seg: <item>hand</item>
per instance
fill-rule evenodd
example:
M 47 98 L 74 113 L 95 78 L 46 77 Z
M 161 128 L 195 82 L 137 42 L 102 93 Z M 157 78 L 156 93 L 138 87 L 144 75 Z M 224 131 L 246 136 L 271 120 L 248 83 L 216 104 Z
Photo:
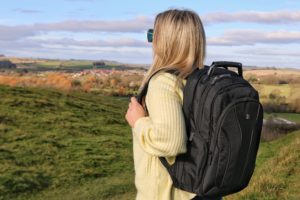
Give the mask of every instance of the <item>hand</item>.
M 125 116 L 125 117 L 127 121 L 131 127 L 134 127 L 134 123 L 140 118 L 145 116 L 146 115 L 146 111 L 145 113 L 144 109 L 140 103 L 139 105 L 139 103 L 135 97 L 131 97 L 131 102 L 129 103 L 129 107 Z

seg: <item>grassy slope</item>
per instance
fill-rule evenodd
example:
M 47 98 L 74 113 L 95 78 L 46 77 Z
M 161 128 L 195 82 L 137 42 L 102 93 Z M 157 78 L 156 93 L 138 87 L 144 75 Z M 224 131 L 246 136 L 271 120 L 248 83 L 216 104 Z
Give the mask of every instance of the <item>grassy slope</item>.
M 283 199 L 296 200 L 300 199 L 299 189 L 300 185 L 300 131 L 289 134 L 284 137 L 271 142 L 261 143 L 258 155 L 257 162 L 257 166 L 255 170 L 254 175 L 251 180 L 249 186 L 241 192 L 234 195 L 229 196 L 225 198 L 226 200 L 245 199 L 245 200 L 252 199 L 259 199 L 272 200 Z
M 123 99 L 80 93 L 63 93 L 53 90 L 13 88 L 0 85 L 0 199 L 38 200 L 36 199 L 55 200 L 62 199 L 66 200 L 113 199 L 133 199 L 135 192 L 133 181 L 133 168 L 131 138 L 131 132 L 125 121 L 124 116 L 128 103 L 127 97 Z M 299 156 L 300 132 L 295 132 L 277 140 L 267 143 L 261 143 L 255 173 L 248 187 L 239 194 L 226 197 L 226 199 L 299 199 L 297 190 L 300 186 Z
M 272 85 L 268 85 L 264 84 L 262 86 L 262 90 L 260 90 L 260 94 L 265 95 L 269 94 L 270 93 L 275 90 L 279 90 L 280 91 L 280 95 L 288 97 L 289 95 L 290 97 L 291 86 L 288 84 L 276 85 L 278 84 L 274 85 L 276 84 Z
M 41 199 L 51 199 L 51 195 L 56 199 L 75 199 L 80 196 L 84 199 L 101 199 L 111 195 L 130 191 L 134 192 L 133 181 L 133 168 L 131 138 L 130 128 L 126 123 L 124 116 L 127 106 L 127 99 L 123 99 L 79 93 L 63 93 L 53 90 L 13 88 L 0 85 L 0 199 Z M 34 196 L 42 191 L 46 194 Z
M 255 83 L 251 84 L 259 91 L 260 96 L 260 100 L 263 102 L 269 102 L 270 100 L 269 96 L 271 93 L 284 97 L 286 102 L 289 103 L 293 102 L 294 99 L 299 98 L 300 93 L 299 92 L 300 84 L 253 84 Z

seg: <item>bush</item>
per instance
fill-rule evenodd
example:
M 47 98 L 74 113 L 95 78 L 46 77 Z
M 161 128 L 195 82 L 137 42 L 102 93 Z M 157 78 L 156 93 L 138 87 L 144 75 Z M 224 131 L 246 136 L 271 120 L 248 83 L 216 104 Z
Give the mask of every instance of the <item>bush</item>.
M 264 111 L 268 113 L 279 112 L 290 112 L 295 113 L 296 111 L 294 107 L 290 104 L 286 103 L 282 103 L 278 104 L 273 102 L 265 102 L 267 103 L 263 103 L 263 107 Z
M 292 101 L 292 106 L 295 112 L 300 113 L 300 98 L 297 98 Z
M 287 84 L 290 83 L 286 80 L 281 80 L 283 79 L 279 80 L 278 84 Z
M 81 82 L 82 81 L 78 80 L 75 79 L 71 81 L 72 88 L 73 87 L 81 87 Z
M 253 75 L 248 78 L 246 79 L 251 83 L 257 83 L 258 82 L 258 78 L 255 76 Z

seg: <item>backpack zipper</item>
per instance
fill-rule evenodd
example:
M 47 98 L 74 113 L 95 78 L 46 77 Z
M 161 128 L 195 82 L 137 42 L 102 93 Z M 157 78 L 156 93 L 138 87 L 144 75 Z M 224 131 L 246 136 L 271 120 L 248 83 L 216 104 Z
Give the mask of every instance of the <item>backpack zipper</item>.
M 206 95 L 202 98 L 200 100 L 199 105 L 202 105 L 205 101 L 207 97 L 209 92 L 213 85 L 211 84 L 210 83 L 209 87 L 205 87 L 204 91 L 201 93 L 203 94 L 207 91 Z M 200 120 L 199 120 L 201 123 L 203 116 L 203 109 L 201 106 L 201 111 L 199 115 L 201 116 Z M 196 119 L 199 117 L 197 114 Z M 200 130 L 198 127 L 196 128 L 199 130 Z M 196 126 L 198 125 L 196 124 L 195 124 Z
M 200 101 L 199 105 L 202 105 L 205 100 L 206 100 L 209 93 L 211 89 L 215 84 L 216 83 L 215 81 L 212 85 L 212 83 L 214 79 L 209 79 L 211 80 L 205 80 L 208 81 L 212 81 L 210 85 L 207 87 L 205 87 L 204 92 L 203 90 L 202 94 L 205 94 L 206 91 L 206 95 L 200 99 Z M 203 106 L 199 107 L 201 108 L 200 114 L 196 116 L 196 118 L 192 120 L 199 119 L 197 118 L 202 117 L 198 120 L 201 122 L 202 122 L 203 116 Z M 242 84 L 240 83 L 233 83 L 228 85 L 224 88 L 220 88 L 217 92 L 218 93 L 219 91 L 228 87 L 235 84 Z M 200 130 L 200 128 L 199 128 L 197 123 L 194 123 L 196 127 L 195 126 L 196 130 Z M 190 136 L 189 139 L 192 140 L 192 136 Z M 191 114 L 190 116 L 192 116 Z M 197 85 L 196 86 L 197 88 Z
M 240 83 L 235 83 L 228 85 L 225 87 L 218 90 L 213 98 L 211 103 L 210 110 L 211 111 L 215 101 L 216 97 L 224 92 L 225 89 L 228 89 L 233 86 L 240 85 L 242 86 L 240 87 L 246 87 L 250 84 L 244 83 L 242 83 L 238 82 Z M 212 115 L 213 117 L 213 112 L 210 112 L 210 119 L 209 126 L 209 130 L 208 134 L 209 138 L 211 137 L 212 125 L 213 118 Z M 212 158 L 212 155 L 211 154 L 214 152 L 208 151 Z M 209 141 L 209 150 L 210 148 L 211 143 Z M 210 162 L 211 164 L 211 161 Z
M 211 164 L 214 151 L 215 147 L 212 152 L 211 150 L 210 152 L 210 146 L 211 144 L 209 139 L 206 143 L 208 146 L 207 151 L 208 149 L 206 160 L 205 164 L 204 169 L 201 176 L 201 188 L 202 194 L 204 191 L 203 185 L 204 179 L 203 175 L 206 173 L 207 169 L 207 164 Z M 215 95 L 213 100 L 214 100 L 220 91 L 224 89 L 228 88 L 234 85 L 240 85 L 238 84 L 245 85 L 249 85 L 246 83 L 235 83 L 228 85 L 225 87 L 218 90 Z M 218 124 L 225 112 L 228 108 L 228 107 L 232 107 L 230 106 L 238 101 L 234 101 L 225 108 L 222 113 L 219 119 L 220 119 L 217 124 Z M 245 98 L 249 98 L 251 97 L 247 97 Z M 210 131 L 209 129 L 209 133 L 210 135 Z M 216 139 L 218 136 L 217 134 Z M 218 125 L 217 126 L 218 128 Z
M 204 152 L 206 156 L 205 155 L 205 160 L 203 161 L 205 161 L 202 165 L 201 167 L 202 171 L 200 176 L 201 180 L 200 182 L 200 186 L 203 186 L 204 179 L 203 174 L 204 176 L 207 168 L 207 166 L 206 168 L 208 161 L 208 154 L 209 148 L 208 141 L 206 140 L 204 140 L 206 152 Z M 203 187 L 199 188 L 201 189 L 201 193 L 203 193 Z
M 248 101 L 257 102 L 257 100 L 253 98 L 249 97 L 245 97 L 245 98 L 238 99 L 229 104 L 222 112 L 218 121 L 216 125 L 217 129 L 216 131 L 217 131 L 216 139 L 214 140 L 215 142 L 216 143 L 218 139 L 220 132 L 219 134 L 220 130 L 220 125 L 224 120 L 224 116 L 225 118 L 226 113 L 232 106 L 236 104 L 244 101 Z M 214 145 L 214 148 L 212 150 L 212 154 L 213 154 L 216 148 L 216 145 Z M 209 160 L 211 160 L 210 163 L 211 165 L 212 158 Z
M 202 105 L 205 100 L 206 100 L 209 93 L 209 92 L 214 85 L 215 85 L 217 80 L 220 80 L 220 78 L 215 78 L 220 76 L 221 75 L 213 77 L 209 80 L 207 80 L 212 82 L 210 83 L 209 87 L 206 87 L 202 94 L 203 94 L 207 91 L 206 95 L 202 98 L 201 99 L 199 105 Z M 201 122 L 203 118 L 203 109 L 202 107 L 200 114 L 201 117 L 199 121 Z M 239 83 L 232 83 L 232 84 L 225 86 L 227 87 L 234 84 L 241 84 Z M 218 89 L 221 90 L 225 88 L 223 88 Z M 233 78 L 236 78 L 234 75 Z M 197 118 L 200 116 L 195 117 Z M 198 129 L 200 130 L 199 127 Z M 226 75 L 225 77 L 227 77 Z M 217 92 L 219 92 L 218 90 Z

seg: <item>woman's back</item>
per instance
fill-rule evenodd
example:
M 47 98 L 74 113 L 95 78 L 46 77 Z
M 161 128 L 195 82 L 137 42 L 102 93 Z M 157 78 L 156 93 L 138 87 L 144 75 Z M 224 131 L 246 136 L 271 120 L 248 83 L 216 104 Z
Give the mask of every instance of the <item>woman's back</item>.
M 171 177 L 160 161 L 158 157 L 166 157 L 170 163 L 174 162 L 177 155 L 186 152 L 186 142 L 187 140 L 184 116 L 182 107 L 183 99 L 183 86 L 186 84 L 184 78 L 188 76 L 194 69 L 203 67 L 205 52 L 205 35 L 203 26 L 199 16 L 194 11 L 186 10 L 171 9 L 160 13 L 156 16 L 153 29 L 149 29 L 147 36 L 149 42 L 153 42 L 153 61 L 143 80 L 139 92 L 149 81 L 149 85 L 145 100 L 148 112 L 148 117 L 142 106 L 135 98 L 131 98 L 128 111 L 125 116 L 132 128 L 133 140 L 133 146 L 135 173 L 135 182 L 137 190 L 137 199 L 150 200 L 171 200 L 175 199 L 186 200 L 190 200 L 196 195 L 173 187 Z M 155 73 L 160 69 L 165 70 L 174 70 L 178 72 L 176 75 L 163 72 Z
M 133 136 L 133 148 L 135 172 L 135 182 L 137 190 L 137 199 L 153 199 L 162 200 L 175 199 L 188 200 L 193 198 L 195 194 L 183 191 L 172 186 L 172 181 L 167 171 L 161 163 L 158 157 L 161 156 L 166 157 L 170 164 L 174 162 L 177 154 L 186 152 L 186 134 L 184 118 L 182 111 L 183 93 L 182 89 L 186 82 L 183 78 L 180 85 L 175 84 L 177 76 L 164 72 L 155 75 L 150 79 L 148 91 L 146 98 L 146 104 L 149 111 L 149 116 L 146 116 L 137 120 L 132 130 Z

